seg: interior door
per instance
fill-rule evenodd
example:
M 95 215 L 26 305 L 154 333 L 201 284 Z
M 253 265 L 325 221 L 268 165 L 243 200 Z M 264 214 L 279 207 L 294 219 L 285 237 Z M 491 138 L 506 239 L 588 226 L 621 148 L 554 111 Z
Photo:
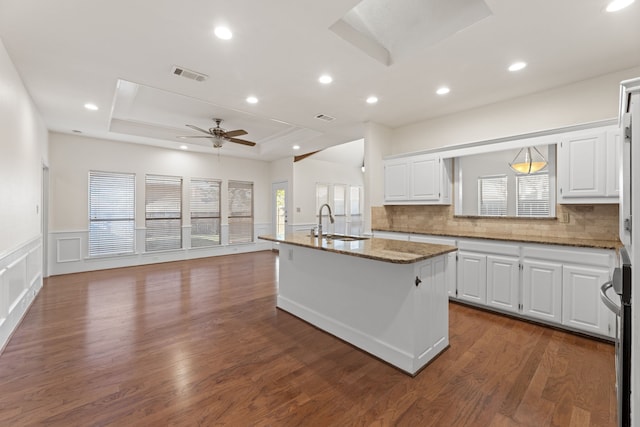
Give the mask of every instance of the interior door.
M 287 180 L 282 182 L 277 182 L 272 184 L 272 234 L 280 237 L 284 236 L 287 231 L 289 231 L 287 227 L 288 221 L 288 207 L 287 198 L 288 184 Z

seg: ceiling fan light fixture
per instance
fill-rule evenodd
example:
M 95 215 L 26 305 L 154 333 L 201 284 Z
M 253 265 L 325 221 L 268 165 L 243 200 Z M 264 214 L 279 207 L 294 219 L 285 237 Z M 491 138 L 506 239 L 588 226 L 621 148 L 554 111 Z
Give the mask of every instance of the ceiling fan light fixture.
M 547 167 L 547 162 L 543 155 L 534 147 L 526 147 L 521 149 L 509 165 L 515 172 L 523 174 L 529 174 L 541 171 L 542 170 Z

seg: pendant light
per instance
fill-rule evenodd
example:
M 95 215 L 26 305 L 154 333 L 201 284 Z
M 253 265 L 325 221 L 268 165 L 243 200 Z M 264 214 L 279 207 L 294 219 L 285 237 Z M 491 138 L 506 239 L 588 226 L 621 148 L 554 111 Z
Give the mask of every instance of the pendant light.
M 529 174 L 537 172 L 546 168 L 547 162 L 542 154 L 534 147 L 526 147 L 521 149 L 509 165 L 516 173 Z

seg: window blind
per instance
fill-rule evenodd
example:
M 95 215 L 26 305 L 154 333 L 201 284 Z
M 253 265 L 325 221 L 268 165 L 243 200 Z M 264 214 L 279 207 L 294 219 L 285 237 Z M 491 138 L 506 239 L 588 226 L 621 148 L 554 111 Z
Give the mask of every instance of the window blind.
M 145 221 L 146 231 L 145 248 L 146 252 L 177 249 L 182 248 L 182 179 L 178 177 L 147 175 L 145 185 Z
M 89 232 L 88 253 L 90 257 L 133 253 L 135 241 L 135 174 L 89 171 Z
M 550 212 L 549 195 L 549 177 L 548 172 L 528 175 L 519 175 L 516 177 L 517 183 L 517 202 L 516 211 L 517 216 L 530 217 L 538 217 L 549 216 Z
M 507 175 L 503 176 L 478 177 L 478 199 L 479 207 L 478 211 L 480 216 L 507 216 Z
M 360 193 L 360 189 L 361 190 L 359 186 L 351 186 L 350 189 L 350 213 L 352 216 L 361 214 L 360 200 L 361 198 Z
M 228 181 L 228 214 L 229 236 L 229 243 L 245 243 L 253 241 L 253 227 L 254 223 L 253 212 L 253 182 Z
M 316 186 L 316 212 L 318 212 L 319 208 L 324 204 L 329 202 L 329 187 L 327 184 L 323 184 L 317 183 Z
M 336 184 L 333 187 L 333 215 L 338 216 L 346 215 L 346 185 Z
M 191 179 L 191 247 L 204 247 L 220 244 L 220 192 L 221 184 L 219 180 L 201 179 Z

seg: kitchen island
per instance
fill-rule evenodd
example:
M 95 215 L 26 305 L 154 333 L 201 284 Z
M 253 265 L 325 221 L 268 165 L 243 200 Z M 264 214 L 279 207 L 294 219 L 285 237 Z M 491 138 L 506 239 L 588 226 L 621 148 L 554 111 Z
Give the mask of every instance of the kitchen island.
M 410 374 L 414 375 L 436 356 L 448 347 L 448 297 L 446 285 L 447 253 L 458 250 L 452 246 L 397 241 L 385 239 L 320 238 L 304 233 L 292 233 L 285 236 L 260 236 L 259 238 L 279 243 L 279 277 L 277 307 L 290 313 L 329 333 L 334 335 Z

